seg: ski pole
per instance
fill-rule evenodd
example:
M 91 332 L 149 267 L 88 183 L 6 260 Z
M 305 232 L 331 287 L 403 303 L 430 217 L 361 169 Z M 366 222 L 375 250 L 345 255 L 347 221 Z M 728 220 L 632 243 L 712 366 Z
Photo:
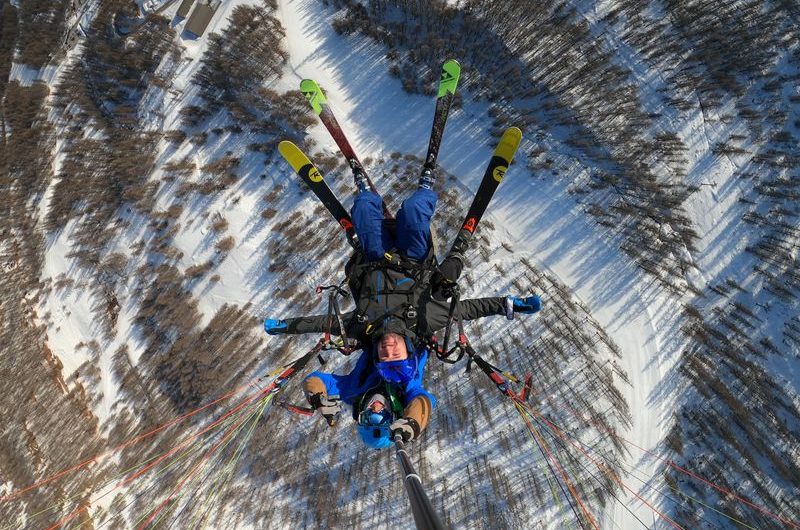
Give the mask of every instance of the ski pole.
M 414 469 L 409 458 L 408 454 L 404 448 L 404 444 L 401 436 L 397 435 L 394 439 L 396 450 L 396 456 L 400 466 L 401 471 L 404 475 L 404 483 L 411 507 L 417 529 L 420 530 L 444 530 L 444 526 L 434 509 L 422 485 L 421 479 Z

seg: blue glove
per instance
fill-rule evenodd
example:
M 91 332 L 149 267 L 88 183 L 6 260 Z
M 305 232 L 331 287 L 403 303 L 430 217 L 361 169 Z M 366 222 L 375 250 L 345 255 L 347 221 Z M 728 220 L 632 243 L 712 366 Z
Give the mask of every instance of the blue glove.
M 506 315 L 509 320 L 512 320 L 514 313 L 530 314 L 538 312 L 541 308 L 541 300 L 538 294 L 524 298 L 519 298 L 510 296 L 506 298 Z
M 288 330 L 288 326 L 285 320 L 273 319 L 266 319 L 264 322 L 264 328 L 267 334 L 274 335 L 284 333 Z

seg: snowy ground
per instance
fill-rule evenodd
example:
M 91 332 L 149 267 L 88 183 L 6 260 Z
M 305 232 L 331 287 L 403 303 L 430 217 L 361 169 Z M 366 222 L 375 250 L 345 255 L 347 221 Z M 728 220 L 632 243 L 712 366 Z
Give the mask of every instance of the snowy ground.
M 562 183 L 544 181 L 524 170 L 521 163 L 511 169 L 490 206 L 495 226 L 505 227 L 515 250 L 531 259 L 537 266 L 547 269 L 571 287 L 623 351 L 622 366 L 631 378 L 632 386 L 620 385 L 633 413 L 633 429 L 625 437 L 648 450 L 657 448 L 668 426 L 669 400 L 653 399 L 653 392 L 672 363 L 672 357 L 665 354 L 665 335 L 671 335 L 669 301 L 647 290 L 647 281 L 621 252 L 605 243 L 600 231 L 565 192 Z M 298 83 L 303 77 L 314 77 L 326 90 L 330 101 L 361 158 L 383 156 L 395 150 L 424 153 L 429 132 L 433 104 L 430 98 L 404 94 L 399 81 L 388 76 L 380 51 L 371 46 L 359 46 L 358 39 L 343 39 L 320 21 L 326 18 L 319 13 L 319 4 L 311 0 L 282 0 L 279 9 L 287 35 L 292 75 L 283 78 Z M 459 177 L 471 190 L 476 189 L 493 146 L 488 133 L 490 124 L 481 106 L 468 106 L 469 112 L 456 112 L 448 123 L 439 160 L 440 166 Z M 607 515 L 623 528 L 632 528 L 639 523 L 618 506 Z M 644 456 L 633 452 L 629 463 L 652 476 L 656 461 L 650 469 L 638 461 Z M 645 521 L 653 514 L 645 505 L 634 511 Z M 335 150 L 330 139 L 320 129 L 316 139 Z M 469 79 L 462 79 L 460 88 L 469 85 Z M 542 293 L 546 310 L 547 294 Z
M 529 174 L 523 161 L 512 168 L 491 205 L 492 219 L 518 253 L 556 276 L 573 290 L 622 350 L 621 365 L 631 378 L 631 385 L 619 384 L 633 414 L 633 428 L 623 436 L 647 450 L 657 449 L 669 426 L 672 405 L 670 391 L 662 385 L 681 345 L 676 340 L 677 300 L 668 298 L 626 258 L 565 190 L 565 183 Z M 425 154 L 434 104 L 431 98 L 403 93 L 400 81 L 389 76 L 382 49 L 361 38 L 342 38 L 329 27 L 330 11 L 315 0 L 280 0 L 277 14 L 287 32 L 286 45 L 291 57 L 276 90 L 295 90 L 302 78 L 312 77 L 324 87 L 333 108 L 361 159 L 386 157 L 394 151 Z M 690 202 L 689 212 L 702 236 L 696 258 L 699 288 L 727 264 L 722 257 L 732 253 L 725 243 L 736 241 L 726 228 L 732 222 L 730 205 L 739 197 L 738 189 L 728 181 L 735 163 L 727 158 L 708 158 L 708 132 L 701 112 L 686 127 L 685 141 L 691 148 L 689 181 L 715 181 L 716 186 L 703 186 Z M 261 268 L 258 233 L 252 233 L 259 214 L 251 195 L 233 190 L 210 205 L 209 213 L 224 212 L 239 245 L 216 271 L 223 280 L 213 285 L 201 281 L 195 291 L 207 320 L 224 304 L 263 300 L 265 293 L 254 293 L 251 283 L 238 280 Z M 441 167 L 460 178 L 462 185 L 475 190 L 493 146 L 487 131 L 491 127 L 482 104 L 471 104 L 453 114 L 446 130 L 439 161 Z M 88 291 L 55 291 L 42 313 L 50 311 L 49 343 L 64 365 L 65 378 L 87 359 L 75 345 L 98 334 L 90 309 L 94 304 Z M 184 62 L 153 127 L 169 130 L 178 127 L 180 108 L 192 103 L 194 95 L 189 82 L 206 47 L 206 39 L 188 39 L 183 36 Z M 205 261 L 214 250 L 208 243 L 208 223 L 181 218 L 184 227 L 175 244 L 184 251 L 183 267 Z M 69 228 L 49 242 L 43 279 L 74 274 L 74 265 L 64 257 L 69 251 Z M 101 357 L 101 369 L 110 374 L 110 357 L 118 346 L 130 339 L 131 317 L 123 308 L 116 340 Z M 607 511 L 606 528 L 612 520 L 622 528 L 635 528 L 639 523 L 618 505 Z M 234 6 L 250 2 L 233 0 L 223 3 L 206 33 L 222 30 Z M 38 73 L 15 64 L 11 77 L 29 85 L 36 78 L 52 81 L 54 72 Z M 200 167 L 218 154 L 186 146 L 181 151 L 167 155 L 176 161 L 190 153 Z M 652 476 L 657 462 L 632 449 L 628 464 Z M 114 386 L 105 379 L 103 409 L 96 411 L 102 419 L 115 399 Z M 334 152 L 336 147 L 320 125 L 310 131 L 320 145 Z M 276 179 L 290 178 L 288 168 L 251 166 L 254 175 L 267 170 Z M 631 501 L 630 506 L 642 520 L 651 521 L 652 511 Z M 469 78 L 461 82 L 468 99 Z M 244 164 L 248 164 L 243 146 L 239 146 Z M 127 235 L 135 242 L 137 232 L 133 229 Z M 238 234 L 252 234 L 239 242 Z M 542 293 L 546 311 L 547 293 Z

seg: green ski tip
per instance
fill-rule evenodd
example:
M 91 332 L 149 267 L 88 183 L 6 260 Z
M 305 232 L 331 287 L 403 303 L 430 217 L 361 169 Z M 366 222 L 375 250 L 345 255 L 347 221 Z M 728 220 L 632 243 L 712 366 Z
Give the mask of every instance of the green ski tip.
M 442 69 L 437 98 L 441 98 L 447 94 L 454 94 L 459 80 L 461 69 L 460 64 L 455 60 L 449 59 L 442 65 Z
M 309 102 L 317 115 L 321 114 L 323 106 L 327 104 L 327 99 L 320 87 L 314 80 L 308 79 L 303 79 L 300 84 L 300 90 Z

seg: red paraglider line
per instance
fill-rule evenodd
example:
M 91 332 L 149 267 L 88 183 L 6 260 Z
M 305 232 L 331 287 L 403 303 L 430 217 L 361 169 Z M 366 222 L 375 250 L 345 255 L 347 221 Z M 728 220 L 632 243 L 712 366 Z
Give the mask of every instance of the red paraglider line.
M 162 425 L 135 437 L 113 448 L 92 457 L 80 463 L 60 471 L 50 476 L 36 482 L 22 489 L 9 494 L 0 498 L 1 502 L 11 501 L 27 492 L 53 481 L 69 473 L 80 469 L 92 463 L 100 460 L 127 447 L 145 439 L 167 428 L 193 416 L 206 409 L 216 404 L 229 398 L 245 389 L 250 387 L 256 384 L 260 378 L 256 378 L 232 391 L 206 404 Z
M 177 445 L 140 470 L 125 478 L 120 485 L 125 485 L 145 473 L 176 452 L 193 440 L 212 429 L 229 417 L 234 414 L 253 401 L 264 395 L 263 392 L 259 392 L 254 395 L 246 399 L 228 411 L 216 420 L 198 432 L 183 440 Z
M 175 495 L 197 471 L 201 466 L 205 464 L 217 449 L 231 436 L 235 433 L 239 426 L 247 420 L 246 416 L 228 429 L 228 430 L 216 444 L 209 449 L 200 461 L 196 464 L 176 487 L 172 491 L 169 495 L 151 514 L 146 521 L 137 527 L 137 530 L 142 530 L 150 524 L 163 509 L 166 505 L 170 503 Z M 259 392 L 258 396 L 264 396 L 264 392 Z
M 679 524 L 669 517 L 658 510 L 650 503 L 622 481 L 616 473 L 605 465 L 599 462 L 587 453 L 585 449 L 573 441 L 570 436 L 566 435 L 554 424 L 548 420 L 542 415 L 537 413 L 529 404 L 523 402 L 522 406 L 539 420 L 543 422 L 563 440 L 569 442 L 572 446 L 577 448 L 580 452 L 615 482 L 630 492 L 663 519 L 669 522 L 672 526 L 678 530 L 685 530 Z
M 672 460 L 657 454 L 634 443 L 619 435 L 605 426 L 585 417 L 569 405 L 565 404 L 563 408 L 568 409 L 572 415 L 579 419 L 587 422 L 613 436 L 655 458 L 664 462 L 670 467 L 707 485 L 720 492 L 731 496 L 740 502 L 789 526 L 796 529 L 800 529 L 800 524 L 794 522 L 774 513 L 767 509 L 751 502 L 732 491 L 718 485 L 677 464 Z M 559 408 L 549 396 L 544 396 L 550 404 L 555 410 Z M 541 396 L 541 392 L 537 392 Z

